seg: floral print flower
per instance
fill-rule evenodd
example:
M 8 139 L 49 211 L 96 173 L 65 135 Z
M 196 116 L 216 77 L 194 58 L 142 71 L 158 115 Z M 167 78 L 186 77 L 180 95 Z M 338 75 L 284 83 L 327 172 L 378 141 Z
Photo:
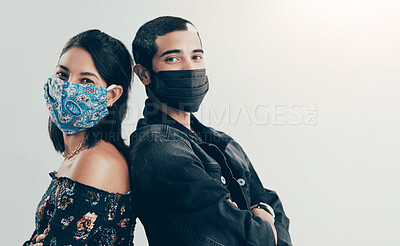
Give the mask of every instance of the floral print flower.
M 94 226 L 94 224 L 98 216 L 94 213 L 89 212 L 85 214 L 82 219 L 80 219 L 77 223 L 77 231 L 75 234 L 74 238 L 79 240 L 82 239 L 86 239 L 89 235 Z
M 69 196 L 64 195 L 58 202 L 57 204 L 57 208 L 60 209 L 65 210 L 68 205 L 73 203 L 73 198 L 67 197 Z
M 68 227 L 70 223 L 74 218 L 74 216 L 70 216 L 67 218 L 63 218 L 61 221 L 62 226 L 62 230 L 63 230 L 67 227 Z
M 128 222 L 131 220 L 129 218 L 125 218 L 123 219 L 118 223 L 116 224 L 122 228 L 126 228 L 128 224 Z
M 116 194 L 110 194 L 108 197 L 108 203 L 110 210 L 109 208 L 108 219 L 109 221 L 113 220 L 117 211 L 118 203 L 120 196 Z
M 90 191 L 88 191 L 87 194 L 87 198 L 85 200 L 92 206 L 93 206 L 97 205 L 100 200 L 100 195 L 98 193 Z
M 120 215 L 122 215 L 126 212 L 125 205 L 126 204 L 122 205 L 120 211 Z

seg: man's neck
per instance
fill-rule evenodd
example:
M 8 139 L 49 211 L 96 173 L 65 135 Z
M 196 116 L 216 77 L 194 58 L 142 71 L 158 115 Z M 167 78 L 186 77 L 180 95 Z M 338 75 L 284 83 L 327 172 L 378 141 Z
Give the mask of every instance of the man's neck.
M 152 97 L 154 98 L 151 98 L 156 104 L 160 110 L 166 114 L 167 114 L 172 118 L 190 130 L 191 129 L 190 120 L 190 113 L 188 112 L 178 110 L 168 106 L 166 104 L 162 103 L 156 98 Z
M 159 102 L 157 104 L 159 109 L 163 112 L 169 115 L 170 117 L 178 122 L 185 127 L 190 130 L 191 129 L 190 124 L 190 113 L 172 108 L 167 106 L 166 104 Z
M 190 113 L 184 111 L 180 111 L 176 109 L 169 107 L 165 105 L 165 110 L 166 111 L 162 110 L 175 120 L 190 130 L 191 129 L 190 120 Z

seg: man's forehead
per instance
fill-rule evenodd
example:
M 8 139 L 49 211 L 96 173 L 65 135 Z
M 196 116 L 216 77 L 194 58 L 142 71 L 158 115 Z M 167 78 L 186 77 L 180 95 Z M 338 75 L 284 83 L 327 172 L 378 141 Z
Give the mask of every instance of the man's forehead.
M 181 49 L 190 47 L 194 49 L 198 49 L 201 48 L 201 42 L 198 36 L 196 29 L 194 29 L 194 27 L 190 30 L 174 31 L 161 36 L 156 37 L 156 44 L 158 49 L 157 53 L 162 52 L 169 49 Z

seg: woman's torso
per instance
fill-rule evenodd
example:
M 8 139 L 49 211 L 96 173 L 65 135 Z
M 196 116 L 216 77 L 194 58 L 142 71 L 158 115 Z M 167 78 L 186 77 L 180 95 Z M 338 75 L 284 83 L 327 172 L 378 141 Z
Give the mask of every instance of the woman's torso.
M 38 235 L 43 234 L 47 229 L 47 235 L 43 242 L 46 245 L 89 245 L 132 245 L 135 221 L 132 209 L 132 195 L 129 189 L 129 180 L 127 176 L 125 158 L 110 144 L 100 140 L 93 148 L 86 150 L 71 160 L 64 160 L 58 171 L 50 173 L 52 180 L 47 190 L 38 205 L 35 220 L 35 229 L 30 242 Z M 110 174 L 115 181 L 112 185 L 105 180 Z M 102 175 L 99 169 L 106 169 L 107 175 Z M 106 162 L 106 166 L 100 165 L 102 161 Z M 92 176 L 85 180 L 85 176 Z M 122 192 L 114 191 L 115 189 Z
M 35 231 L 32 238 L 43 233 L 48 228 L 48 236 L 44 239 L 52 244 L 57 243 L 56 245 L 65 245 L 69 244 L 74 245 L 128 245 L 132 244 L 133 238 L 133 232 L 135 223 L 133 212 L 131 208 L 131 192 L 121 194 L 108 192 L 91 187 L 75 181 L 67 177 L 57 177 L 55 172 L 50 173 L 52 180 L 47 190 L 43 196 L 37 208 L 35 222 Z

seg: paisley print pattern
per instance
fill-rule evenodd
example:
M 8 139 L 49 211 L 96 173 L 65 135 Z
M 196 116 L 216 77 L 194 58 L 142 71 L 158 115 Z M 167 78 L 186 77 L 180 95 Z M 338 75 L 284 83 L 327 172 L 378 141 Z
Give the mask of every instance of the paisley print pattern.
M 44 95 L 48 109 L 49 109 L 51 121 L 62 131 L 68 136 L 92 127 L 109 114 L 107 107 L 107 89 L 91 84 L 82 84 L 66 82 L 52 75 L 47 81 L 44 86 Z

